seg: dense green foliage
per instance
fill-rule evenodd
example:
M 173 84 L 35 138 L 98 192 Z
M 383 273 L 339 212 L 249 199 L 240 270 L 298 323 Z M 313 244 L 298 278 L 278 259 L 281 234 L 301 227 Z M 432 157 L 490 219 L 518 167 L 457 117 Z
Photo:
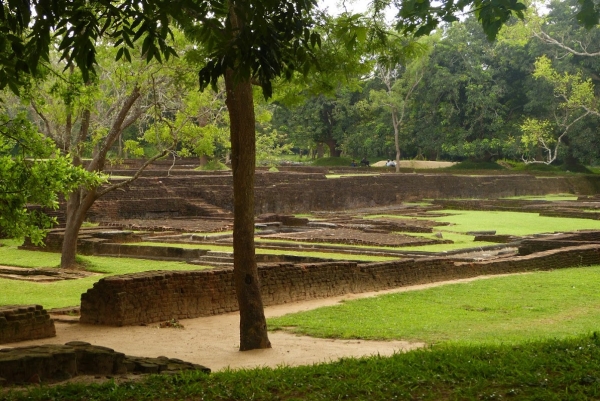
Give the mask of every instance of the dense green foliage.
M 68 158 L 58 154 L 58 150 L 53 142 L 39 134 L 23 112 L 11 118 L 6 114 L 0 115 L 0 232 L 11 237 L 22 238 L 28 235 L 34 243 L 39 243 L 45 235 L 45 230 L 53 225 L 54 220 L 38 210 L 27 210 L 27 204 L 35 204 L 51 209 L 58 207 L 58 194 L 67 194 L 80 185 L 97 185 L 103 181 L 100 176 L 88 173 L 78 167 L 72 166 Z M 5 113 L 6 109 L 2 107 L 1 112 Z
M 276 94 L 272 103 L 256 101 L 257 156 L 268 165 L 274 164 L 278 154 L 292 149 L 297 153 L 348 157 L 395 158 L 397 153 L 404 158 L 490 161 L 501 158 L 564 165 L 563 170 L 586 172 L 579 166 L 599 163 L 598 121 L 599 29 L 594 23 L 598 11 L 585 1 L 553 1 L 547 15 L 539 15 L 514 1 L 501 5 L 484 1 L 444 2 L 447 8 L 437 8 L 428 2 L 403 2 L 394 27 L 384 22 L 380 14 L 389 1 L 377 0 L 368 17 L 346 12 L 335 17 L 318 13 L 311 2 L 235 2 L 239 28 L 230 25 L 226 4 L 180 0 L 172 2 L 116 3 L 106 0 L 96 2 L 62 1 L 39 2 L 35 13 L 31 12 L 32 1 L 2 2 L 1 26 L 0 85 L 20 94 L 20 99 L 11 98 L 7 113 L 13 117 L 20 109 L 78 165 L 78 157 L 107 154 L 120 158 L 158 155 L 167 150 L 175 156 L 200 156 L 229 162 L 230 146 L 227 136 L 230 120 L 225 110 L 223 85 L 218 80 L 230 66 L 238 79 L 252 79 L 267 97 Z M 470 17 L 460 21 L 451 16 L 470 3 L 481 7 Z M 437 34 L 417 41 L 393 31 L 425 33 L 436 27 Z M 22 220 L 15 232 L 22 236 L 26 227 L 45 227 L 47 222 Z M 127 118 L 119 124 L 118 113 L 133 97 Z M 202 86 L 212 85 L 216 92 L 197 93 L 198 77 Z M 99 171 L 104 162 L 99 158 L 92 166 Z M 176 20 L 185 35 L 172 26 Z M 508 19 L 512 14 L 525 20 Z M 15 174 L 7 180 L 19 182 Z
M 496 41 L 489 42 L 476 16 L 440 26 L 438 33 L 421 42 L 430 49 L 425 54 L 414 52 L 392 64 L 391 74 L 384 74 L 380 64 L 374 63 L 371 75 L 356 71 L 348 83 L 341 82 L 335 91 L 327 96 L 306 93 L 306 100 L 295 106 L 278 105 L 274 115 L 275 127 L 288 134 L 288 141 L 299 150 L 315 152 L 319 143 L 329 146 L 331 156 L 361 157 L 368 155 L 381 159 L 394 158 L 394 125 L 399 117 L 398 132 L 401 157 L 434 160 L 470 160 L 491 161 L 501 159 L 523 160 L 529 163 L 542 163 L 564 164 L 566 170 L 575 171 L 579 164 L 595 164 L 599 162 L 598 120 L 599 32 L 598 26 L 586 31 L 572 19 L 576 1 L 550 2 L 548 15 L 541 16 L 530 10 L 524 21 L 511 20 L 499 33 Z M 370 48 L 374 58 L 381 57 L 382 53 L 376 46 Z

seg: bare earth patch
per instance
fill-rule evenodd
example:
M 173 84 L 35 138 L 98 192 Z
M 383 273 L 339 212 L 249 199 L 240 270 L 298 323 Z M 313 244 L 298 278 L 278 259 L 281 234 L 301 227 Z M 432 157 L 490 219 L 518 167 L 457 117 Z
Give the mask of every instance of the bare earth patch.
M 53 268 L 26 268 L 0 265 L 0 278 L 38 282 L 50 282 L 55 281 L 77 279 L 95 275 L 99 274 L 82 270 L 63 269 Z
M 64 344 L 71 341 L 83 341 L 112 348 L 128 355 L 151 357 L 165 356 L 203 365 L 217 371 L 228 367 L 232 368 L 273 367 L 284 365 L 290 366 L 305 365 L 336 360 L 345 357 L 359 357 L 377 354 L 385 356 L 425 346 L 425 343 L 401 341 L 378 341 L 323 339 L 295 335 L 281 331 L 273 332 L 269 334 L 273 349 L 239 352 L 239 317 L 237 313 L 223 315 L 183 320 L 179 321 L 185 328 L 158 328 L 158 324 L 143 326 L 113 327 L 88 325 L 87 324 L 56 322 L 57 337 L 46 339 L 7 344 L 2 347 L 16 347 L 41 344 Z M 388 293 L 418 290 L 436 286 L 498 276 L 483 277 L 413 286 L 386 291 L 349 295 L 298 303 L 278 305 L 266 308 L 267 318 L 336 304 L 340 301 L 374 296 Z
M 401 160 L 399 166 L 402 168 L 427 169 L 432 169 L 449 167 L 457 163 L 454 162 L 447 162 L 431 161 L 409 160 Z M 386 163 L 385 159 L 384 161 L 379 161 L 371 165 L 377 167 L 384 167 Z

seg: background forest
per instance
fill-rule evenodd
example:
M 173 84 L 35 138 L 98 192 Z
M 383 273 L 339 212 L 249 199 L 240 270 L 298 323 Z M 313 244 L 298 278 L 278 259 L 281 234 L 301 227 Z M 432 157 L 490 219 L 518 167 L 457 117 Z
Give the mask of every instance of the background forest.
M 368 15 L 321 16 L 319 31 L 322 41 L 317 54 L 319 68 L 311 74 L 275 83 L 274 97 L 265 102 L 257 88 L 255 100 L 258 164 L 275 164 L 283 153 L 316 158 L 325 156 L 358 158 L 493 161 L 498 159 L 571 166 L 599 164 L 600 153 L 598 99 L 600 95 L 600 32 L 597 27 L 587 31 L 578 24 L 572 12 L 577 1 L 554 1 L 537 11 L 533 6 L 524 21 L 515 20 L 501 30 L 496 41 L 488 41 L 474 15 L 444 26 L 430 36 L 416 40 L 398 37 L 382 22 L 374 24 Z M 85 83 L 77 69 L 67 68 L 56 51 L 41 77 L 31 80 L 18 97 L 6 92 L 8 116 L 22 115 L 64 152 L 80 158 L 93 158 L 104 149 L 108 160 L 165 155 L 176 157 L 198 156 L 210 169 L 229 162 L 230 148 L 224 87 L 198 92 L 197 73 L 208 57 L 193 35 L 177 33 L 176 48 L 179 57 L 160 63 L 148 57 L 132 58 L 132 54 L 109 43 L 98 45 L 99 74 Z M 356 37 L 351 47 L 346 36 L 351 31 Z M 384 46 L 376 38 L 388 35 Z
M 600 89 L 600 31 L 596 28 L 587 30 L 579 26 L 573 15 L 576 1 L 554 1 L 547 5 L 543 13 L 531 12 L 524 22 L 513 22 L 501 30 L 496 41 L 489 42 L 474 16 L 455 22 L 423 41 L 426 51 L 392 65 L 383 63 L 376 53 L 371 61 L 369 74 L 354 77 L 352 84 L 341 83 L 332 95 L 317 94 L 308 96 L 292 108 L 275 102 L 272 126 L 284 135 L 285 142 L 297 150 L 321 152 L 321 145 L 333 156 L 343 154 L 353 157 L 395 158 L 394 139 L 394 123 L 398 125 L 401 158 L 435 160 L 493 160 L 504 159 L 533 162 L 594 165 L 600 161 L 598 126 L 600 116 L 597 103 Z

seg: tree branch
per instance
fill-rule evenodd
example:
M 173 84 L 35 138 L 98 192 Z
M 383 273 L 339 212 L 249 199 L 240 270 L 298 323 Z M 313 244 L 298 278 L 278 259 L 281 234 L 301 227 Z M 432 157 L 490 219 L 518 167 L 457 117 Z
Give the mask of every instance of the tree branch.
M 40 111 L 35 102 L 36 101 L 31 100 L 30 102 L 32 107 L 35 112 L 42 120 L 43 121 L 47 131 L 47 136 L 52 137 L 52 132 L 49 121 L 48 120 L 46 116 Z
M 542 31 L 540 32 L 533 32 L 534 35 L 545 43 L 550 44 L 557 46 L 570 53 L 575 55 L 589 57 L 595 57 L 600 56 L 600 51 L 596 52 L 590 53 L 585 50 L 582 52 L 576 50 L 553 38 L 544 32 Z M 581 47 L 584 48 L 584 46 Z
M 130 110 L 141 95 L 139 86 L 136 86 L 131 93 L 125 100 L 113 123 L 108 135 L 107 135 L 101 148 L 88 167 L 88 171 L 100 171 L 104 166 L 107 154 L 110 148 L 122 132 L 124 122 Z
M 170 149 L 167 149 L 160 153 L 147 160 L 136 172 L 133 176 L 128 179 L 124 180 L 120 183 L 111 185 L 104 189 L 96 193 L 96 199 L 104 195 L 109 192 L 113 191 L 126 185 L 132 182 L 138 178 L 148 165 L 161 158 L 165 156 L 169 153 Z

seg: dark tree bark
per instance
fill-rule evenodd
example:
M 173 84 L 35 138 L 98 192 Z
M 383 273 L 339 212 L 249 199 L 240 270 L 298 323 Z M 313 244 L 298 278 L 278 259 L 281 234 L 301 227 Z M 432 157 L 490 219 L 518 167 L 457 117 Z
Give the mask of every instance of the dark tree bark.
M 334 139 L 329 139 L 325 142 L 329 148 L 330 152 L 330 157 L 340 157 L 341 155 L 341 150 L 337 149 L 337 141 Z
M 82 189 L 75 191 L 70 194 L 67 201 L 66 224 L 61 253 L 61 268 L 73 268 L 77 267 L 76 259 L 78 234 L 88 211 L 96 199 L 96 189 L 92 189 L 84 194 Z
M 230 118 L 230 126 L 233 180 L 234 212 L 233 244 L 234 254 L 234 276 L 236 292 L 240 313 L 240 351 L 256 349 L 270 348 L 271 344 L 268 338 L 266 320 L 260 290 L 260 286 L 255 256 L 254 233 L 254 184 L 256 147 L 255 142 L 255 121 L 252 86 L 249 80 L 235 80 L 233 70 L 228 70 L 225 75 L 226 93 L 226 102 Z

